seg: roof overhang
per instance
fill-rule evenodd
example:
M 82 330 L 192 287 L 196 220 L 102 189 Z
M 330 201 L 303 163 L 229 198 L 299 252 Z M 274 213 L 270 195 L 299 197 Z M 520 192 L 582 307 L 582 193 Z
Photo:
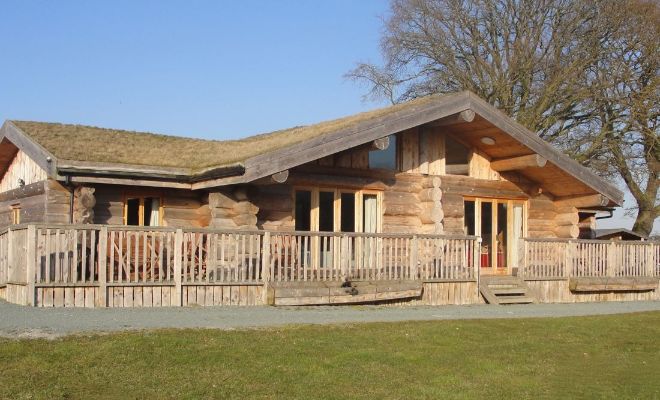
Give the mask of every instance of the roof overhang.
M 587 206 L 605 207 L 623 204 L 623 193 L 590 170 L 570 158 L 536 135 L 472 93 L 466 91 L 434 97 L 424 102 L 411 104 L 388 113 L 361 120 L 349 126 L 291 145 L 254 156 L 239 163 L 211 168 L 201 171 L 192 171 L 188 169 L 64 160 L 59 160 L 9 121 L 5 122 L 0 131 L 0 140 L 7 139 L 30 157 L 54 179 L 76 182 L 127 184 L 148 186 L 199 189 L 252 182 L 270 176 L 276 181 L 278 177 L 291 168 L 410 129 L 449 119 L 453 124 L 446 129 L 458 133 L 462 124 L 470 134 L 475 131 L 472 124 L 479 122 L 510 138 L 520 147 L 518 156 L 537 154 L 548 162 L 522 171 L 528 177 L 543 184 L 552 185 L 551 179 L 543 182 L 543 173 L 550 171 L 570 180 L 579 189 L 560 194 L 567 198 L 601 194 L 607 201 L 598 201 Z M 466 112 L 478 116 L 477 120 L 460 118 Z

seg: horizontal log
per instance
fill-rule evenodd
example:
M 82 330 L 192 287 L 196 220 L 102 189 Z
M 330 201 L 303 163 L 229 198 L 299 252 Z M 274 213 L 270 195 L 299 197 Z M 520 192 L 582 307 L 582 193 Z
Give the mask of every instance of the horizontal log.
M 272 181 L 276 183 L 282 183 L 286 182 L 289 176 L 289 169 L 282 171 L 276 173 L 272 175 L 271 176 Z
M 257 222 L 257 216 L 252 214 L 242 214 L 236 216 L 232 218 L 233 222 L 238 226 L 256 226 Z
M 548 160 L 537 154 L 528 155 L 508 158 L 502 159 L 492 160 L 490 164 L 491 169 L 499 172 L 506 171 L 517 170 L 534 167 L 544 167 Z
M 258 209 L 260 208 L 248 201 L 241 201 L 236 203 L 235 203 L 232 209 L 237 214 L 255 214 L 260 210 Z
M 579 221 L 579 217 L 577 213 L 565 213 L 563 214 L 557 214 L 554 220 L 555 224 L 559 226 L 566 225 L 574 225 L 578 223 Z
M 421 221 L 425 224 L 432 224 L 437 222 L 441 222 L 444 218 L 444 213 L 442 208 L 436 207 L 422 207 L 422 211 L 418 214 Z M 430 204 L 429 202 L 425 204 Z
M 209 226 L 212 228 L 224 228 L 235 229 L 237 225 L 234 223 L 233 219 L 229 218 L 219 218 L 215 217 L 211 219 Z
M 554 229 L 554 233 L 558 236 L 556 237 L 565 238 L 577 238 L 579 235 L 580 231 L 577 225 L 565 225 L 563 226 L 559 226 Z
M 555 203 L 556 207 L 571 206 L 579 208 L 584 207 L 598 207 L 607 206 L 609 203 L 609 199 L 601 194 L 595 194 L 591 195 L 582 196 L 564 197 L 555 199 Z
M 221 208 L 232 208 L 236 201 L 231 197 L 225 193 L 221 192 L 209 192 L 209 207 L 214 208 L 218 207 Z
M 436 187 L 440 188 L 442 184 L 442 179 L 439 177 L 435 176 L 433 177 L 427 177 L 420 180 L 420 184 L 422 188 L 431 188 Z
M 399 216 L 383 215 L 383 224 L 392 225 L 401 225 L 411 227 L 418 227 L 422 225 L 419 216 Z
M 460 112 L 437 120 L 428 124 L 429 126 L 434 127 L 447 126 L 457 124 L 473 122 L 476 114 L 473 110 L 468 109 Z
M 418 215 L 422 211 L 422 207 L 418 204 L 400 204 L 388 202 L 384 204 L 384 209 L 383 211 L 384 215 L 401 216 L 414 216 Z
M 438 188 L 428 188 L 426 189 L 422 189 L 418 194 L 418 198 L 420 202 L 439 202 L 442 198 L 442 191 Z
M 371 148 L 374 150 L 384 150 L 388 148 L 390 143 L 389 135 L 384 137 L 373 140 Z

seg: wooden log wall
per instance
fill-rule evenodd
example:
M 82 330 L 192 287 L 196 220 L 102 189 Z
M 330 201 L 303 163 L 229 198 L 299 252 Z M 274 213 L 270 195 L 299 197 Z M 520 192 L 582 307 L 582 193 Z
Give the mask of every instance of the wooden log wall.
M 205 227 L 209 225 L 211 214 L 204 193 L 183 190 L 169 189 L 162 190 L 139 187 L 130 187 L 115 185 L 94 185 L 96 202 L 94 209 L 94 222 L 98 224 L 119 225 L 124 225 L 124 201 L 126 195 L 137 196 L 155 196 L 162 198 L 163 219 L 163 226 L 187 228 Z
M 71 189 L 63 186 L 60 182 L 50 179 L 45 183 L 46 197 L 45 211 L 46 217 L 44 222 L 51 223 L 70 223 L 71 202 Z
M 15 189 L 20 188 L 19 179 L 23 181 L 24 185 L 27 185 L 45 180 L 47 179 L 47 173 L 40 167 L 28 156 L 22 151 L 18 150 L 18 151 L 9 165 L 0 182 L 0 192 L 4 192 Z
M 252 202 L 249 198 L 255 195 L 249 196 L 247 187 L 234 187 L 208 193 L 208 206 L 210 210 L 211 217 L 209 226 L 213 228 L 242 229 L 253 230 L 257 228 L 259 207 Z
M 547 195 L 539 195 L 530 199 L 528 210 L 528 229 L 529 237 L 536 238 L 578 238 L 580 232 L 579 221 L 579 211 L 577 207 L 563 205 L 558 207 L 553 200 Z
M 295 227 L 293 217 L 294 207 L 293 190 L 293 186 L 289 184 L 271 184 L 259 186 L 257 192 L 252 198 L 254 203 L 258 208 L 257 219 L 257 227 L 260 229 L 276 231 L 293 231 Z
M 9 226 L 12 222 L 12 207 L 16 206 L 20 208 L 19 214 L 21 223 L 39 222 L 43 222 L 46 214 L 46 205 L 47 201 L 46 188 L 46 181 L 41 181 L 0 193 L 0 226 Z

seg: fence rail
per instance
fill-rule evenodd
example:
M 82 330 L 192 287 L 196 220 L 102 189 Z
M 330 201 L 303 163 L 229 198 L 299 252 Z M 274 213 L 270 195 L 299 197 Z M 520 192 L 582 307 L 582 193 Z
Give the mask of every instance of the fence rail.
M 15 226 L 0 232 L 0 285 L 8 283 L 25 286 L 28 294 L 40 287 L 97 287 L 103 294 L 109 286 L 171 286 L 180 294 L 183 285 L 248 285 L 285 282 L 364 280 L 438 280 L 453 281 L 476 280 L 478 273 L 476 263 L 477 237 L 424 235 L 309 232 L 229 231 L 203 229 L 186 229 L 89 225 L 65 225 L 32 224 Z M 34 302 L 34 296 L 29 295 L 28 303 Z
M 529 239 L 523 239 L 522 254 L 523 265 L 519 272 L 523 276 L 529 278 L 558 278 L 581 277 L 660 277 L 660 243 L 654 242 L 637 242 L 594 240 Z

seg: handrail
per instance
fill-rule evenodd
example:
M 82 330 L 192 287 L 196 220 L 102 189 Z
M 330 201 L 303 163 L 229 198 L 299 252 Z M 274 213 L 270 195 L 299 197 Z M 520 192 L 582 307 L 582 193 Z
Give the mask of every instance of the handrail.
M 186 232 L 194 233 L 243 234 L 263 234 L 267 232 L 271 234 L 305 235 L 326 236 L 370 237 L 389 237 L 410 238 L 414 237 L 436 239 L 434 238 L 447 239 L 477 239 L 477 236 L 469 235 L 441 234 L 394 233 L 373 233 L 351 232 L 304 231 L 284 231 L 252 229 L 213 228 L 209 227 L 199 228 L 191 228 L 136 226 L 119 225 L 97 224 L 68 224 L 46 223 L 24 223 L 10 226 L 10 230 L 18 230 L 27 229 L 28 226 L 33 226 L 44 229 L 77 229 L 88 230 L 105 228 L 117 231 L 158 232 L 176 232 L 178 228 Z
M 607 277 L 611 278 L 622 277 L 660 277 L 660 243 L 653 241 L 635 242 L 629 241 L 541 238 L 525 238 L 523 242 L 521 259 L 523 264 L 519 271 L 520 275 L 531 278 L 540 278 Z

